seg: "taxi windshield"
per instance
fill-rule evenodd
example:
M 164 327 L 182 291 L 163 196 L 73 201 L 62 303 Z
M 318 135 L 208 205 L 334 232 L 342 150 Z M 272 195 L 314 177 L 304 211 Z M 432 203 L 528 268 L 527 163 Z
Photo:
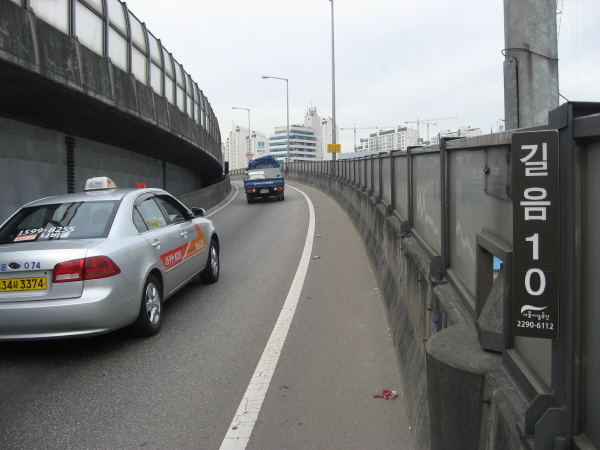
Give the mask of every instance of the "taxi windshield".
M 118 201 L 90 201 L 86 202 L 72 202 L 42 205 L 23 208 L 0 229 L 0 244 L 47 241 L 52 240 L 103 238 L 107 236 L 118 205 Z

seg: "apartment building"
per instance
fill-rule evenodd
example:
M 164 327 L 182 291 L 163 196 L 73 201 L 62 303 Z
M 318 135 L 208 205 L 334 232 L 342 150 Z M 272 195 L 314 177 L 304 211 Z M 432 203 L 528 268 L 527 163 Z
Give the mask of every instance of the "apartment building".
M 267 138 L 265 134 L 254 130 L 249 134 L 248 128 L 233 124 L 232 129 L 229 134 L 223 145 L 223 160 L 229 162 L 229 167 L 231 171 L 239 168 L 245 168 L 249 159 L 256 158 L 267 155 L 269 151 Z M 250 148 L 248 146 L 248 138 L 250 134 Z
M 418 141 L 418 131 L 411 128 L 398 126 L 392 129 L 384 130 L 378 130 L 370 135 L 368 139 L 360 138 L 360 146 L 357 147 L 357 151 L 382 152 L 388 152 L 394 150 L 400 150 L 405 151 L 408 146 L 416 146 Z

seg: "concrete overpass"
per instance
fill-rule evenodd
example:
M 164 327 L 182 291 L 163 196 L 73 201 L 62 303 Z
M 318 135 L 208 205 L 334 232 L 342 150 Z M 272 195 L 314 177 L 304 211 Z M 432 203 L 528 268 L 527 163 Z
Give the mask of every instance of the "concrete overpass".
M 34 9 L 29 0 L 0 0 L 0 109 L 2 141 L 0 177 L 12 193 L 0 211 L 0 217 L 4 217 L 26 200 L 80 189 L 86 177 L 99 173 L 131 183 L 144 182 L 151 186 L 165 187 L 176 195 L 214 184 L 222 177 L 222 158 L 219 124 L 204 93 L 161 43 L 121 2 L 114 0 L 82 3 L 77 1 L 34 2 Z M 23 173 L 36 173 L 37 177 L 23 177 Z

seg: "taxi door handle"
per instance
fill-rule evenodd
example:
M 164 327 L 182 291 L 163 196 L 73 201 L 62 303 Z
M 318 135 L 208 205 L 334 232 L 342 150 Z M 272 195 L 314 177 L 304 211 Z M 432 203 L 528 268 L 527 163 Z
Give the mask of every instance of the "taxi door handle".
M 152 244 L 153 247 L 160 248 L 161 242 L 160 240 L 155 240 Z

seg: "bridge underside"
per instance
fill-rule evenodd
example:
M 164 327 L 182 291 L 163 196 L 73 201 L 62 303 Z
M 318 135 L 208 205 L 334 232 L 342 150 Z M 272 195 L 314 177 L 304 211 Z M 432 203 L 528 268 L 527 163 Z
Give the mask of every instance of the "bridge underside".
M 111 106 L 88 95 L 77 91 L 13 64 L 0 60 L 0 116 L 63 132 L 67 134 L 84 138 L 129 150 L 186 168 L 198 174 L 206 185 L 219 178 L 223 168 L 215 158 L 184 138 L 160 126 L 133 116 L 127 112 Z M 164 108 L 170 107 L 165 100 L 154 95 L 154 100 L 160 102 Z M 136 82 L 138 87 L 147 88 Z
M 4 18 L 0 38 L 0 116 L 128 150 L 182 167 L 200 176 L 203 185 L 209 185 L 220 178 L 222 173 L 222 158 L 218 125 L 212 124 L 212 134 L 201 124 L 130 74 L 116 67 L 110 60 L 95 53 L 80 43 L 77 39 L 63 33 L 12 2 L 0 1 L 0 18 Z M 204 114 L 212 114 L 211 106 L 205 105 Z

